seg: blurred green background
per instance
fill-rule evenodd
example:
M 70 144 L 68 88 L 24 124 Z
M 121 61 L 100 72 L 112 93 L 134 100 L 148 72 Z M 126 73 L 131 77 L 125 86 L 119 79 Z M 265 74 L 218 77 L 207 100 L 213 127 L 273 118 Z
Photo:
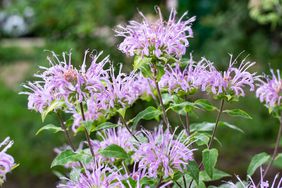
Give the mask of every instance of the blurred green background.
M 13 155 L 20 166 L 7 176 L 8 180 L 3 187 L 55 187 L 57 179 L 49 167 L 54 154 L 53 148 L 64 144 L 64 135 L 43 133 L 35 137 L 35 133 L 42 125 L 40 115 L 27 110 L 27 97 L 17 93 L 22 90 L 21 83 L 31 79 L 39 65 L 47 65 L 46 57 L 48 53 L 43 50 L 54 50 L 57 54 L 72 49 L 74 64 L 81 64 L 83 51 L 87 49 L 103 50 L 105 55 L 110 54 L 112 60 L 117 63 L 125 63 L 128 71 L 131 67 L 132 59 L 126 57 L 117 50 L 119 39 L 114 37 L 113 28 L 118 24 L 123 24 L 127 21 L 138 17 L 137 9 L 141 10 L 146 15 L 154 15 L 154 5 L 160 6 L 164 15 L 168 15 L 170 7 L 176 7 L 180 15 L 188 10 L 190 16 L 197 15 L 197 20 L 193 27 L 195 38 L 190 40 L 192 46 L 187 50 L 193 53 L 195 58 L 205 57 L 213 61 L 218 67 L 223 68 L 227 67 L 229 62 L 228 52 L 237 55 L 244 50 L 244 55 L 249 55 L 249 59 L 258 62 L 254 71 L 269 73 L 269 68 L 282 69 L 282 9 L 281 0 L 158 0 L 86 0 L 82 1 L 74 0 L 1 0 L 0 6 L 0 141 L 9 135 L 16 143 L 8 152 Z M 262 151 L 271 152 L 278 128 L 278 121 L 270 117 L 265 107 L 254 97 L 254 93 L 250 93 L 247 97 L 241 99 L 239 103 L 229 104 L 225 108 L 241 108 L 253 115 L 253 120 L 243 120 L 234 118 L 222 117 L 226 120 L 238 126 L 246 132 L 244 134 L 223 128 L 219 129 L 218 136 L 223 144 L 220 148 L 221 155 L 218 167 L 232 174 L 238 174 L 244 177 L 251 156 Z M 191 122 L 208 121 L 214 121 L 216 114 L 200 114 L 199 117 L 194 117 Z M 55 118 L 51 114 L 44 123 L 57 123 Z M 272 175 L 279 171 L 278 168 L 271 171 Z M 216 105 L 216 101 L 211 101 Z

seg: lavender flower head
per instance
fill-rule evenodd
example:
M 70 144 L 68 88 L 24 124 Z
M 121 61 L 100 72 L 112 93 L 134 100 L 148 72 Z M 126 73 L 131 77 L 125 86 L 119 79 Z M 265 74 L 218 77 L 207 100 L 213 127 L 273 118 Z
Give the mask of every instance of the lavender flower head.
M 12 142 L 8 136 L 2 143 L 0 143 L 0 177 L 0 187 L 6 179 L 6 174 L 11 171 L 14 166 L 15 166 L 14 159 L 11 155 L 7 154 L 6 152 L 13 144 L 13 140 Z
M 140 23 L 136 21 L 130 21 L 128 25 L 124 27 L 120 25 L 117 27 L 116 34 L 118 36 L 124 37 L 123 41 L 118 48 L 124 53 L 131 56 L 137 55 L 142 56 L 151 56 L 160 57 L 166 54 L 179 58 L 184 55 L 189 44 L 188 38 L 193 37 L 193 33 L 191 27 L 191 23 L 195 21 L 195 16 L 187 20 L 182 20 L 187 14 L 187 12 L 183 14 L 181 18 L 177 22 L 176 15 L 176 10 L 171 10 L 169 18 L 167 21 L 164 21 L 160 10 L 158 7 L 157 11 L 159 14 L 159 19 L 154 22 L 149 21 L 149 19 L 144 16 L 143 13 L 139 12 L 143 19 Z
M 40 79 L 34 82 L 29 82 L 23 86 L 29 90 L 20 94 L 27 94 L 29 97 L 28 107 L 41 113 L 54 101 L 63 101 L 69 108 L 74 109 L 73 101 L 77 102 L 81 102 L 85 99 L 87 99 L 90 94 L 100 92 L 101 94 L 105 87 L 104 83 L 109 79 L 108 71 L 102 68 L 109 62 L 108 56 L 97 63 L 99 57 L 101 56 L 102 52 L 97 55 L 92 56 L 92 60 L 90 66 L 86 69 L 86 61 L 89 51 L 86 51 L 84 57 L 82 65 L 79 70 L 72 65 L 71 53 L 67 54 L 63 53 L 61 61 L 53 51 L 51 56 L 47 58 L 51 67 L 39 67 L 43 71 L 34 76 Z
M 156 129 L 153 133 L 143 130 L 143 132 L 146 136 L 148 142 L 141 143 L 133 156 L 134 161 L 139 161 L 139 166 L 137 167 L 141 170 L 147 170 L 149 177 L 157 178 L 160 172 L 165 178 L 172 175 L 177 171 L 183 172 L 185 168 L 189 161 L 193 160 L 193 155 L 192 150 L 188 148 L 189 142 L 189 138 L 185 139 L 182 143 L 181 141 L 184 135 L 184 132 L 181 132 L 176 139 L 174 138 L 175 134 L 171 134 L 168 130 L 163 131 L 161 125 L 160 128 Z
M 282 80 L 280 76 L 280 72 L 279 70 L 275 71 L 277 72 L 277 75 L 274 74 L 276 73 L 272 70 L 271 69 L 272 78 L 267 77 L 266 80 L 260 80 L 261 82 L 259 85 L 257 90 L 256 91 L 256 95 L 262 103 L 263 102 L 264 102 L 270 107 L 280 106 L 281 105 L 282 97 Z
M 151 89 L 148 80 L 141 75 L 143 74 L 133 71 L 128 74 L 124 73 L 122 73 L 122 67 L 121 65 L 119 71 L 118 75 L 114 75 L 114 69 L 112 66 L 111 71 L 111 82 L 108 89 L 107 89 L 115 99 L 116 106 L 123 107 L 123 108 L 127 107 L 131 105 L 139 98 L 144 95 L 152 94 L 151 93 Z
M 114 170 L 107 166 L 102 164 L 100 161 L 96 161 L 91 164 L 91 168 L 87 170 L 86 169 L 84 173 L 80 173 L 79 177 L 75 180 L 73 180 L 66 178 L 61 179 L 65 182 L 63 182 L 57 185 L 57 188 L 106 188 L 110 187 L 115 188 L 125 188 L 120 180 L 122 177 L 119 173 L 118 171 Z
M 187 66 L 182 70 L 180 64 L 178 63 L 177 62 L 173 68 L 171 65 L 168 65 L 164 75 L 162 77 L 159 83 L 160 87 L 163 89 L 167 89 L 170 93 L 174 92 L 178 92 L 180 90 L 186 92 L 191 92 L 196 89 L 197 89 L 207 82 L 203 82 L 206 77 L 207 77 L 208 73 L 207 67 L 210 66 L 208 61 L 205 61 L 203 58 L 200 62 L 195 62 L 191 56 Z
M 251 92 L 252 91 L 254 90 L 254 84 L 257 77 L 256 78 L 256 73 L 251 73 L 247 70 L 255 64 L 255 62 L 245 62 L 245 59 L 241 62 L 238 68 L 234 66 L 237 62 L 237 59 L 233 60 L 232 55 L 230 55 L 230 61 L 228 69 L 222 73 L 220 72 L 211 64 L 210 65 L 208 69 L 208 72 L 203 79 L 202 90 L 205 91 L 207 90 L 212 92 L 214 94 L 218 95 L 223 93 L 238 96 L 245 96 L 245 92 L 244 90 L 246 86 L 249 86 Z

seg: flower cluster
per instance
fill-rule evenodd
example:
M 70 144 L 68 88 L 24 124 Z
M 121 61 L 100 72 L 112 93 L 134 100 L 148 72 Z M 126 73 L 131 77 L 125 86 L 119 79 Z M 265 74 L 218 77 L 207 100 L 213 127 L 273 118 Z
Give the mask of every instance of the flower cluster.
M 145 170 L 148 172 L 148 176 L 151 177 L 157 178 L 159 173 L 160 173 L 167 177 L 173 174 L 176 170 L 182 172 L 187 164 L 193 159 L 193 154 L 192 150 L 188 148 L 189 142 L 189 137 L 183 141 L 184 134 L 179 134 L 176 139 L 174 138 L 175 134 L 170 134 L 169 130 L 163 131 L 162 126 L 161 126 L 152 133 L 148 131 L 142 131 L 143 134 L 146 135 L 147 141 L 139 145 L 133 157 L 134 161 L 139 161 L 139 167 L 138 165 L 139 170 Z
M 256 73 L 251 73 L 247 70 L 256 63 L 243 60 L 240 64 L 238 68 L 234 66 L 237 62 L 236 60 L 233 60 L 231 55 L 229 66 L 227 70 L 222 72 L 217 70 L 213 64 L 207 60 L 203 58 L 198 62 L 193 61 L 192 56 L 190 59 L 187 66 L 181 71 L 180 65 L 176 63 L 175 67 L 167 66 L 169 67 L 166 71 L 160 82 L 161 88 L 167 88 L 171 92 L 178 92 L 179 89 L 186 92 L 193 91 L 193 89 L 198 89 L 209 92 L 213 93 L 214 95 L 227 94 L 238 96 L 245 96 L 244 87 L 249 86 L 251 91 L 253 91 L 256 78 Z
M 47 57 L 51 66 L 47 68 L 45 67 L 39 67 L 44 71 L 34 76 L 41 79 L 40 81 L 30 82 L 23 86 L 30 91 L 22 92 L 22 94 L 27 94 L 29 99 L 28 108 L 43 113 L 54 101 L 58 101 L 62 102 L 62 105 L 56 107 L 54 110 L 62 109 L 73 114 L 74 119 L 73 128 L 74 132 L 79 127 L 84 115 L 85 121 L 92 121 L 97 119 L 102 116 L 106 116 L 109 111 L 115 107 L 125 107 L 129 106 L 141 96 L 145 94 L 149 94 L 151 91 L 146 79 L 140 74 L 132 72 L 129 74 L 121 73 L 121 67 L 118 75 L 114 75 L 113 67 L 105 70 L 105 66 L 109 64 L 109 59 L 107 56 L 98 63 L 98 60 L 102 53 L 92 56 L 92 60 L 90 65 L 87 69 L 86 62 L 88 51 L 85 51 L 84 60 L 82 65 L 79 70 L 73 66 L 71 60 L 71 53 L 67 54 L 63 53 L 63 61 L 60 61 L 57 55 L 52 51 L 52 57 Z M 84 112 L 79 108 L 77 104 L 83 104 Z
M 12 170 L 12 169 L 15 165 L 14 158 L 10 155 L 5 152 L 13 145 L 13 140 L 12 142 L 8 136 L 1 144 L 0 142 L 0 149 L 2 148 L 2 150 L 0 150 L 0 185 L 1 187 L 2 183 L 6 180 L 6 174 Z
M 179 58 L 184 55 L 189 44 L 188 38 L 193 37 L 193 33 L 191 27 L 191 23 L 195 21 L 195 16 L 187 20 L 182 19 L 187 15 L 187 11 L 177 22 L 176 17 L 176 11 L 172 9 L 168 20 L 164 21 L 160 10 L 157 8 L 159 15 L 159 19 L 153 22 L 149 21 L 143 14 L 144 13 L 139 12 L 143 19 L 144 20 L 140 23 L 136 21 L 130 21 L 126 27 L 119 25 L 116 31 L 116 35 L 124 38 L 123 42 L 119 46 L 119 50 L 128 55 L 132 56 L 136 55 L 143 56 L 151 56 L 160 57 L 166 55 L 170 55 Z
M 273 70 L 271 70 L 272 78 L 266 77 L 266 80 L 261 80 L 261 81 L 256 92 L 256 96 L 260 99 L 261 102 L 264 102 L 268 105 L 266 106 L 273 107 L 278 106 L 281 104 L 282 98 L 282 80 L 280 76 L 280 72 L 281 71 L 277 70 L 277 74 L 276 76 Z

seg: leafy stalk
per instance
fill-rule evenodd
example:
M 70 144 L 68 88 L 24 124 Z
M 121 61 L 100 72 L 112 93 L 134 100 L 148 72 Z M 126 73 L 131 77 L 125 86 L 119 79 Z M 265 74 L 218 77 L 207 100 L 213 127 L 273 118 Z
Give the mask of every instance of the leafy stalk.
M 208 144 L 208 148 L 209 150 L 213 142 L 215 135 L 218 125 L 220 119 L 223 109 L 224 103 L 224 99 L 221 100 L 220 109 L 217 115 L 216 120 L 215 126 L 213 130 L 211 138 Z
M 265 177 L 270 168 L 273 163 L 273 161 L 274 161 L 277 154 L 280 141 L 282 134 L 282 113 L 281 111 L 280 120 L 280 124 L 277 137 L 276 140 L 275 147 L 273 151 L 271 160 L 266 169 L 263 175 L 263 179 Z
M 170 129 L 170 127 L 169 123 L 165 109 L 165 107 L 163 103 L 163 101 L 160 90 L 157 78 L 157 68 L 155 64 L 153 64 L 153 79 L 156 87 L 159 100 L 160 105 L 163 113 L 163 119 L 165 124 L 168 129 Z
M 92 146 L 90 139 L 90 137 L 88 131 L 87 132 L 86 128 L 84 128 L 84 132 L 89 146 L 91 154 L 92 154 L 93 158 L 95 158 L 95 156 Z M 80 103 L 80 107 L 83 121 L 87 120 L 85 118 L 85 116 L 84 111 L 82 103 Z
M 127 130 L 137 142 L 140 142 L 138 139 L 133 133 L 128 126 L 125 119 L 120 115 L 121 120 L 124 126 L 125 126 Z
M 190 134 L 190 120 L 188 112 L 187 112 L 185 117 L 186 121 L 186 126 L 185 127 L 187 135 L 188 137 Z
M 56 113 L 60 123 L 61 127 L 63 130 L 67 141 L 73 151 L 74 152 L 75 152 L 75 148 L 73 143 L 71 139 L 67 129 L 66 128 L 65 124 L 61 115 L 58 111 L 57 113 Z M 79 161 L 80 166 L 83 168 L 83 164 Z

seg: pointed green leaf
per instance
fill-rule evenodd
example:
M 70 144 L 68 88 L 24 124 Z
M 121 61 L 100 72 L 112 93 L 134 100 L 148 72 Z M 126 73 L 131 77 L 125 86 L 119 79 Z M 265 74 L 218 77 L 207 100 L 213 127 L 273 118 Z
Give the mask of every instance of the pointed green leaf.
M 168 110 L 172 110 L 178 113 L 183 114 L 183 112 L 191 112 L 194 108 L 198 108 L 195 104 L 191 102 L 185 101 L 186 102 L 176 103 L 172 103 L 168 109 L 167 108 L 167 112 Z
M 198 131 L 202 132 L 205 131 L 203 132 L 208 131 L 212 131 L 215 125 L 215 123 L 205 122 L 201 122 L 203 123 L 194 123 L 190 125 L 191 131 L 192 132 Z
M 81 153 L 74 152 L 71 150 L 65 150 L 56 156 L 56 157 L 53 161 L 51 165 L 51 168 L 55 166 L 62 166 L 67 164 L 71 162 L 86 161 L 88 161 L 91 156 L 85 153 Z
M 149 107 L 142 111 L 137 114 L 136 117 L 135 117 L 130 121 L 133 121 L 133 127 L 136 127 L 139 121 L 143 119 L 145 120 L 149 120 L 154 119 L 159 120 L 159 116 L 163 113 L 159 110 L 161 109 L 156 109 L 155 107 L 149 106 Z
M 46 125 L 39 129 L 36 133 L 37 136 L 40 132 L 41 132 L 45 130 L 52 131 L 50 132 L 56 133 L 60 131 L 62 131 L 64 130 L 60 127 L 58 127 L 52 124 L 47 124 L 49 125 Z
M 125 118 L 126 110 L 128 109 L 124 108 L 121 108 L 117 110 L 118 113 L 124 118 Z
M 211 176 L 210 178 L 206 171 L 201 171 L 200 174 L 200 180 L 205 181 L 211 181 L 220 180 L 222 178 L 227 177 L 231 177 L 231 175 L 223 171 L 216 169 L 213 170 L 213 175 L 212 179 Z
M 134 61 L 134 62 L 133 66 L 134 70 L 140 70 L 142 73 L 144 77 L 148 77 L 152 78 L 152 73 L 150 64 L 151 64 L 152 59 L 150 58 L 138 56 L 135 56 Z
M 188 168 L 188 173 L 197 183 L 198 185 L 199 181 L 199 171 L 198 164 L 194 161 L 190 161 L 187 168 Z
M 89 135 L 92 131 L 93 128 L 94 130 L 94 122 L 92 121 L 83 121 L 85 122 L 81 122 L 81 127 L 83 131 L 85 127 L 86 131 L 87 129 L 87 131 Z
M 270 155 L 266 154 L 268 153 L 263 152 L 263 153 L 256 154 L 251 160 L 251 161 L 248 167 L 247 174 L 251 176 L 253 175 L 257 168 L 264 164 L 270 159 Z
M 279 153 L 275 158 L 273 165 L 281 169 L 282 169 L 282 153 Z
M 48 114 L 56 109 L 61 108 L 64 104 L 64 102 L 62 101 L 58 101 L 56 100 L 52 102 L 41 114 L 42 121 L 43 123 L 45 119 Z
M 208 177 L 213 178 L 213 174 L 214 168 L 217 162 L 218 154 L 218 153 L 217 149 L 212 148 L 214 149 L 207 149 L 203 150 L 202 154 L 203 158 L 203 163 L 206 173 L 210 176 Z
M 252 117 L 246 112 L 240 109 L 233 109 L 231 110 L 224 110 L 223 112 L 228 114 L 232 116 L 240 117 L 248 119 L 252 119 Z
M 234 130 L 236 130 L 242 133 L 244 133 L 244 131 L 238 127 L 229 123 L 225 122 L 219 122 L 219 126 L 225 126 Z
M 95 131 L 99 131 L 100 130 L 113 128 L 118 127 L 118 125 L 110 122 L 105 122 L 97 126 L 94 130 Z
M 114 158 L 126 159 L 130 157 L 129 156 L 123 148 L 117 145 L 113 144 L 108 146 L 104 149 L 99 151 L 99 153 L 105 157 Z
M 194 102 L 197 107 L 198 105 L 198 107 L 207 111 L 212 111 L 217 110 L 217 108 L 211 104 L 208 100 L 204 99 L 200 99 L 198 100 L 197 100 Z

